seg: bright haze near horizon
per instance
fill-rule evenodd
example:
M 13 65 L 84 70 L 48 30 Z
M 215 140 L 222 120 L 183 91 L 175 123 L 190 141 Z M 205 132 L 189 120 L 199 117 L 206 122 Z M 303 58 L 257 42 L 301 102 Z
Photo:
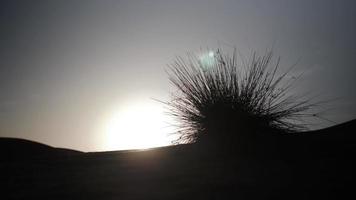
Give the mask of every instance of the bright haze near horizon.
M 208 47 L 212 49 L 221 48 L 229 52 L 234 46 L 243 54 L 247 56 L 253 51 L 263 52 L 272 48 L 276 57 L 281 56 L 281 70 L 286 69 L 296 63 L 295 73 L 304 73 L 298 92 L 314 92 L 324 98 L 333 100 L 323 115 L 338 124 L 356 117 L 356 36 L 356 1 L 324 0 L 313 1 L 307 0 L 260 0 L 220 1 L 198 0 L 180 1 L 160 0 L 92 1 L 88 0 L 28 1 L 11 0 L 0 2 L 0 136 L 22 138 L 37 141 L 53 146 L 88 151 L 101 151 L 150 147 L 168 145 L 172 139 L 166 135 L 173 130 L 169 125 L 170 119 L 164 114 L 162 104 L 152 99 L 169 100 L 169 92 L 175 92 L 165 72 L 166 66 L 174 60 L 175 56 L 183 55 L 187 52 L 200 52 Z M 322 121 L 320 127 L 333 125 L 333 123 Z

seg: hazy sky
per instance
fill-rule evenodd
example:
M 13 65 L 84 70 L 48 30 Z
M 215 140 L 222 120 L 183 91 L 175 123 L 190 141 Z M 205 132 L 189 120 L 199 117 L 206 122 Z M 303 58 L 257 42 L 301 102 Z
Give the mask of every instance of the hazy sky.
M 228 51 L 234 46 L 245 55 L 254 50 L 262 52 L 267 48 L 274 48 L 274 54 L 282 59 L 281 66 L 286 68 L 298 61 L 296 72 L 305 72 L 300 89 L 315 92 L 329 98 L 338 98 L 325 115 L 336 122 L 342 122 L 356 117 L 356 1 L 326 0 L 268 0 L 230 0 L 209 1 L 205 0 L 136 0 L 117 1 L 102 0 L 92 1 L 66 0 L 20 1 L 12 0 L 0 2 L 0 136 L 25 138 L 45 143 L 53 146 L 71 148 L 86 151 L 92 151 L 116 149 L 108 146 L 108 140 L 121 140 L 122 144 L 116 142 L 117 148 L 125 148 L 125 140 L 119 137 L 107 137 L 107 125 L 114 122 L 113 116 L 128 116 L 131 108 L 158 108 L 161 107 L 150 98 L 167 99 L 172 88 L 163 69 L 178 55 L 183 55 L 188 51 L 194 52 L 206 47 L 215 48 L 220 47 Z

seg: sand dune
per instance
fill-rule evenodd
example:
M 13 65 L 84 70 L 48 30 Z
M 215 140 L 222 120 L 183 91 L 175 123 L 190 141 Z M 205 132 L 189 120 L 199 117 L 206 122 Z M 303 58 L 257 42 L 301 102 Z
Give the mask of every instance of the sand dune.
M 2 199 L 341 199 L 347 195 L 349 199 L 355 199 L 353 187 L 356 176 L 355 171 L 355 133 L 356 120 L 330 128 L 286 137 L 280 137 L 278 142 L 288 144 L 273 148 L 280 151 L 269 151 L 267 145 L 257 149 L 265 154 L 249 154 L 242 151 L 227 155 L 222 155 L 213 151 L 202 144 L 192 144 L 158 148 L 146 151 L 123 151 L 84 153 L 69 150 L 57 149 L 41 144 L 23 140 L 4 138 L 0 139 L 1 154 L 1 161 L 0 165 L 1 177 Z

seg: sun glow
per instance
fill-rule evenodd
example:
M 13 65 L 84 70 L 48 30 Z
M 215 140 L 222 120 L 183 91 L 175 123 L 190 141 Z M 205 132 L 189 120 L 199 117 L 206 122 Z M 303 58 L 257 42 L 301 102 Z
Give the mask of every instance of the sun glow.
M 135 103 L 123 107 L 112 113 L 106 125 L 105 149 L 111 150 L 134 149 L 144 149 L 161 146 L 166 146 L 171 144 L 172 138 L 170 134 L 173 130 L 173 128 L 169 126 L 169 121 L 164 112 L 162 107 L 155 104 L 149 104 Z

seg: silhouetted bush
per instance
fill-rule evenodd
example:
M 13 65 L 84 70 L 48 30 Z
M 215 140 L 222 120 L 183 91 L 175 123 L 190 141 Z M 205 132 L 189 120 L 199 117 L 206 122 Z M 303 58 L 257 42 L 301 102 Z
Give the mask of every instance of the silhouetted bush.
M 232 55 L 224 54 L 219 50 L 217 52 L 209 52 L 210 60 L 202 60 L 202 57 L 190 54 L 186 58 L 178 57 L 169 67 L 167 71 L 170 80 L 178 90 L 172 94 L 172 100 L 165 103 L 168 107 L 172 116 L 176 119 L 178 128 L 181 135 L 179 142 L 189 142 L 202 140 L 207 137 L 215 141 L 233 142 L 242 138 L 253 137 L 254 134 L 262 132 L 268 132 L 289 133 L 306 129 L 302 122 L 303 116 L 310 116 L 307 111 L 314 106 L 302 96 L 296 96 L 291 93 L 290 89 L 294 82 L 298 78 L 291 78 L 287 81 L 287 72 L 281 74 L 278 72 L 279 64 L 279 58 L 272 66 L 272 52 L 268 52 L 262 56 L 258 56 L 255 52 L 248 61 L 238 64 L 237 59 L 236 50 Z

